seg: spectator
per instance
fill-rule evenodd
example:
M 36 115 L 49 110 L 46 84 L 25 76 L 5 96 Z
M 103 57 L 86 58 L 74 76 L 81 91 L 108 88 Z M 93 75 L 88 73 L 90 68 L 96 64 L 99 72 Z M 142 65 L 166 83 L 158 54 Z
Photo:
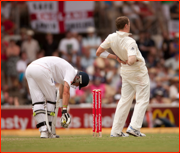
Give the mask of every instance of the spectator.
M 27 79 L 25 82 L 25 91 L 24 95 L 25 99 L 24 100 L 25 102 L 24 103 L 28 105 L 32 105 L 32 100 L 30 94 L 29 87 L 28 86 Z M 29 64 L 29 63 L 28 62 L 28 64 Z M 27 64 L 27 66 L 28 66 L 28 65 Z
M 29 12 L 28 5 L 26 1 L 17 1 L 18 8 L 17 8 L 19 12 L 19 18 L 20 22 L 19 20 L 20 27 L 29 27 L 30 22 L 29 17 Z
M 93 83 L 94 84 L 90 85 L 90 90 L 93 91 L 95 89 L 100 89 L 101 91 L 102 100 L 104 97 L 105 99 L 105 95 L 106 89 L 105 91 L 106 87 L 104 86 L 107 86 L 103 83 L 101 83 L 102 81 L 102 77 L 95 75 L 93 77 Z
M 80 90 L 78 88 L 75 90 L 75 94 L 74 99 L 76 104 L 85 103 L 92 103 L 93 99 L 92 94 L 92 92 L 90 88 L 90 85 L 87 86 Z
M 4 99 L 3 92 L 1 89 L 1 105 L 5 104 L 4 103 Z
M 74 38 L 73 37 L 72 33 L 69 31 L 67 31 L 66 34 L 66 38 L 62 39 L 59 44 L 59 47 L 58 48 L 61 54 L 62 54 L 62 58 L 66 59 L 69 63 L 73 64 L 74 67 L 76 64 L 76 56 L 79 49 L 79 45 L 77 40 Z
M 103 1 L 95 1 L 95 4 L 93 14 L 95 26 L 96 28 L 101 30 L 103 31 L 105 29 L 109 29 L 110 24 L 109 20 L 109 16 L 106 14 L 108 14 L 107 9 Z
M 175 100 L 177 96 L 179 93 L 179 77 L 175 77 L 171 79 L 171 85 L 169 89 L 169 97 L 173 100 Z
M 160 93 L 161 92 L 162 93 L 162 97 L 168 97 L 168 93 L 167 92 L 164 88 L 162 84 L 162 81 L 160 77 L 158 77 L 154 80 L 156 80 L 156 86 L 153 90 L 152 88 L 152 97 L 154 97 L 158 94 L 156 93 Z
M 44 42 L 43 49 L 45 52 L 45 56 L 52 56 L 53 53 L 57 50 L 58 46 L 57 42 L 53 39 L 53 35 L 49 33 L 46 35 L 46 41 Z
M 9 92 L 9 86 L 7 84 L 1 87 L 1 88 L 3 92 L 3 93 L 8 92 Z
M 146 60 L 150 50 L 149 49 L 147 46 L 146 42 L 146 38 L 145 31 L 140 31 L 139 38 L 139 40 L 137 40 L 137 44 L 139 49 L 140 50 L 142 55 L 145 59 Z
M 175 2 L 174 3 L 171 7 L 170 9 L 170 13 L 171 19 L 175 20 L 179 20 L 179 2 L 177 1 Z
M 81 59 L 81 65 L 84 71 L 85 69 L 86 71 L 86 68 L 92 65 L 93 65 L 94 60 L 90 55 L 90 50 L 86 50 L 84 53 L 84 54 Z
M 19 46 L 17 46 L 14 40 L 10 40 L 9 47 L 8 45 L 7 50 L 6 52 L 8 60 L 7 63 L 7 73 L 11 80 L 13 90 L 14 89 L 17 87 L 17 73 L 16 66 L 17 62 L 19 59 L 20 50 Z
M 170 67 L 172 70 L 176 71 L 179 67 L 179 52 L 176 52 L 175 57 L 172 57 L 168 59 L 165 61 L 165 65 L 166 67 Z
M 26 68 L 28 63 L 27 55 L 26 52 L 21 52 L 20 57 L 20 59 L 17 63 L 16 68 L 18 73 L 18 77 L 20 85 L 20 87 L 21 91 L 24 91 L 25 83 L 24 81 L 25 77 L 24 78 Z
M 76 31 L 72 31 L 72 38 L 76 39 L 78 43 L 79 48 L 77 52 L 78 57 L 79 56 L 80 56 L 84 55 L 82 54 L 83 50 L 83 46 L 82 42 L 83 44 L 82 39 L 83 39 L 82 35 L 78 34 Z
M 150 90 L 152 94 L 152 90 L 156 88 L 157 84 L 156 85 L 156 80 L 155 79 L 157 75 L 157 71 L 156 68 L 150 68 L 148 72 L 149 72 L 150 84 Z M 152 95 L 151 96 L 152 98 Z
M 150 54 L 147 56 L 146 62 L 146 66 L 149 68 L 152 68 L 156 66 L 157 62 L 156 57 L 154 55 Z
M 179 78 L 179 66 L 175 72 L 174 76 L 178 76 Z
M 124 1 L 124 4 L 122 8 L 123 8 L 123 14 L 129 18 L 131 23 L 131 28 L 133 33 L 138 34 L 140 30 L 144 29 L 142 27 L 142 25 L 141 20 L 139 16 L 140 10 L 138 5 L 136 5 L 136 3 L 132 1 Z
M 80 104 L 85 102 L 86 100 L 85 92 L 83 88 L 83 90 L 76 89 L 74 98 L 75 102 L 75 104 Z
M 76 63 L 75 68 L 81 71 L 83 71 L 84 70 L 81 64 L 81 56 L 77 56 L 77 58 L 75 59 L 77 59 Z M 86 71 L 86 70 L 85 69 L 85 71 Z
M 172 57 L 176 54 L 175 53 L 179 52 L 179 33 L 176 33 L 174 37 L 173 41 L 171 41 L 170 46 L 170 57 Z
M 163 95 L 163 92 L 160 90 L 156 90 L 155 95 L 151 102 L 154 103 L 163 104 L 167 103 L 171 103 L 170 99 L 169 98 L 165 98 Z
M 19 10 L 18 3 L 17 1 L 11 1 L 11 8 L 10 12 L 11 10 L 10 17 L 9 19 L 14 22 L 17 22 L 17 10 Z M 19 16 L 20 16 L 19 12 L 18 15 Z
M 7 59 L 6 50 L 8 46 L 8 42 L 4 40 L 4 33 L 1 33 L 1 79 L 2 83 L 1 81 L 2 85 L 3 83 L 7 84 Z
M 113 89 L 118 90 L 118 88 L 121 83 L 121 78 L 119 76 L 118 70 L 119 70 L 117 66 L 116 67 L 116 62 L 114 60 L 110 60 L 110 66 L 108 72 L 107 70 L 106 79 L 107 84 L 111 86 Z
M 13 97 L 9 96 L 8 92 L 5 92 L 4 95 L 4 101 L 3 106 L 7 107 L 10 106 L 19 106 L 19 102 L 17 97 Z
M 151 35 L 149 31 L 146 31 L 145 34 L 146 46 L 148 47 L 150 54 L 155 55 L 157 55 L 157 51 L 154 40 L 151 38 Z
M 174 106 L 179 106 L 179 92 L 176 96 L 175 100 L 174 98 L 171 104 Z
M 36 57 L 37 59 L 41 58 L 45 56 L 44 50 L 40 50 L 37 54 Z
M 2 98 L 1 105 L 6 106 L 14 105 L 18 106 L 19 104 L 18 98 L 17 97 L 13 97 L 9 95 L 9 87 L 6 85 L 5 84 L 2 88 L 2 92 L 1 93 L 2 97 L 0 98 Z
M 158 10 L 159 11 L 155 11 L 155 15 L 156 21 L 153 26 L 152 24 L 153 29 L 152 27 L 153 31 L 152 32 L 158 33 L 164 31 L 168 29 L 167 27 L 167 23 L 168 23 L 166 19 L 166 17 L 167 13 L 164 13 L 163 10 L 162 6 L 161 1 L 151 1 L 151 5 L 152 3 L 151 8 L 152 6 L 154 10 Z
M 166 21 L 165 25 L 170 19 L 170 8 L 173 4 L 173 1 L 161 1 L 162 5 L 163 14 L 165 18 L 165 23 Z
M 105 78 L 105 69 L 107 68 L 108 64 L 106 65 L 103 59 L 101 58 L 96 58 L 93 65 L 94 65 L 94 74 L 93 75 L 101 77 L 101 82 L 104 83 L 105 83 L 106 79 Z
M 112 8 L 112 3 L 113 5 L 112 1 L 104 1 L 105 8 Z
M 101 42 L 101 38 L 97 36 L 96 36 L 95 32 L 95 28 L 93 27 L 88 27 L 87 30 L 87 37 L 83 39 L 83 47 L 85 47 L 85 50 L 90 50 L 91 59 L 92 58 L 96 58 L 96 51 L 99 46 Z
M 169 58 L 170 58 L 170 47 L 171 39 L 170 41 L 168 31 L 164 31 L 162 35 L 163 35 L 163 41 L 162 46 L 163 56 L 165 60 Z
M 92 103 L 93 99 L 91 90 L 89 90 L 91 89 L 87 87 L 86 89 L 85 87 L 85 96 L 86 98 L 85 102 L 88 103 Z
M 81 64 L 81 58 L 83 55 L 83 49 L 82 40 L 82 36 L 79 34 L 75 32 L 73 32 L 73 37 L 77 40 L 79 45 L 79 49 L 77 53 L 77 59 L 76 57 L 77 62 L 76 63 L 76 68 L 79 70 L 83 70 L 83 68 Z
M 27 29 L 24 28 L 20 29 L 20 33 L 21 39 L 17 41 L 16 45 L 17 44 L 21 49 L 22 47 L 23 42 L 26 40 L 26 30 Z
M 75 104 L 88 103 L 92 103 L 92 94 L 90 90 L 89 86 L 86 87 L 80 90 L 78 88 L 74 90 L 75 89 L 70 89 L 70 90 L 72 94 L 71 93 L 71 98 L 70 100 L 71 104 Z
M 5 105 L 3 104 L 8 103 L 9 95 L 9 93 L 7 92 L 3 92 L 3 100 L 1 101 L 1 105 Z
M 148 46 L 155 46 L 155 42 L 154 41 L 151 37 L 151 35 L 149 31 L 146 31 L 145 33 L 146 37 L 145 35 L 146 39 L 146 42 Z
M 162 83 L 164 87 L 167 86 L 165 87 L 169 86 L 169 80 L 173 77 L 174 73 L 172 75 L 172 71 L 171 73 L 169 67 L 163 66 L 159 69 L 158 75 L 157 76 L 161 78 Z
M 149 53 L 154 55 L 157 54 L 154 41 L 151 39 L 150 34 L 149 32 L 141 31 L 139 36 L 139 40 L 137 40 L 137 44 L 142 54 L 142 55 L 145 59 L 146 61 L 147 59 L 147 57 Z
M 122 14 L 123 5 L 123 1 L 113 1 L 113 5 L 115 8 L 117 12 L 117 14 L 119 17 L 121 13 Z
M 156 19 L 155 12 L 152 6 L 151 7 L 151 2 L 147 1 L 142 1 L 140 2 L 139 0 L 138 4 L 139 3 L 140 10 L 140 14 L 143 20 L 144 24 L 144 29 L 150 29 L 152 25 L 152 24 Z
M 2 30 L 6 33 L 5 34 L 9 35 L 13 35 L 15 30 L 16 25 L 15 27 L 15 25 L 11 20 L 7 19 L 2 15 L 1 16 L 1 26 Z
M 36 59 L 36 55 L 37 53 L 40 49 L 39 45 L 37 41 L 38 40 L 36 40 L 31 37 L 35 34 L 34 33 L 32 30 L 28 30 L 27 33 L 27 40 L 22 43 L 22 48 L 21 48 L 23 52 L 26 52 L 29 62 L 31 62 L 35 60 Z
M 76 38 L 79 44 L 78 56 L 82 56 L 83 54 L 82 55 L 83 51 L 83 41 L 82 43 L 83 38 L 81 34 L 80 36 L 79 33 Z
M 59 52 L 57 49 L 56 51 L 52 53 L 52 56 L 55 56 L 60 57 Z
M 3 15 L 5 17 L 3 18 L 10 19 L 11 7 L 11 3 L 10 2 L 2 1 L 1 4 L 1 19 Z

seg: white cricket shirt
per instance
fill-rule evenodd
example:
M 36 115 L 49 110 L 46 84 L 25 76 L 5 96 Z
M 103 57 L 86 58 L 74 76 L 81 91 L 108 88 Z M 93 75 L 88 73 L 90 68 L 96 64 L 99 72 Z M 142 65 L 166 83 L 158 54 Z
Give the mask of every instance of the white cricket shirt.
M 44 57 L 36 60 L 32 62 L 32 64 L 36 64 L 44 67 L 45 68 L 49 69 L 49 70 L 52 74 L 52 76 L 55 82 L 58 83 L 63 84 L 64 86 L 64 81 L 66 81 L 69 85 L 70 86 L 74 79 L 77 73 L 77 70 L 70 64 L 65 60 L 61 58 L 53 56 L 46 56 L 48 57 Z
M 109 35 L 108 36 L 105 40 L 100 46 L 104 49 L 106 49 L 111 48 L 113 51 L 121 60 L 126 61 L 128 60 L 128 56 L 136 55 L 138 62 L 136 62 L 132 65 L 130 66 L 127 64 L 121 64 L 121 70 L 126 71 L 135 71 L 140 69 L 145 68 L 145 61 L 140 52 L 137 45 L 135 40 L 133 38 L 129 37 L 130 33 L 123 32 L 117 31 L 115 32 L 117 33 L 113 33 Z

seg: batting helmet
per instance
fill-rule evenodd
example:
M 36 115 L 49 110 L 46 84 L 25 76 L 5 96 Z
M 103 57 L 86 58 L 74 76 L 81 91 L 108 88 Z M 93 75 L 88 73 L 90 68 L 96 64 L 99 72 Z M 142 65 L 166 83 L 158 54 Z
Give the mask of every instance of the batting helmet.
M 87 73 L 83 72 L 79 71 L 81 72 L 78 72 L 79 77 L 80 75 L 79 89 L 81 89 L 83 87 L 87 86 L 89 82 L 89 77 Z

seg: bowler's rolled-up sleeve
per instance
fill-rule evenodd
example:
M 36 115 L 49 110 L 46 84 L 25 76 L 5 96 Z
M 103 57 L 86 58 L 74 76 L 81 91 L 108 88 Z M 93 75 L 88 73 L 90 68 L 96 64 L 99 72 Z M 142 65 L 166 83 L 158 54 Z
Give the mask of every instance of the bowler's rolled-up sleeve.
M 137 44 L 135 42 L 131 43 L 129 46 L 128 44 L 127 50 L 128 56 L 138 55 L 137 54 Z
M 101 47 L 104 49 L 109 49 L 111 47 L 110 34 L 105 40 L 102 44 L 101 42 L 100 48 Z

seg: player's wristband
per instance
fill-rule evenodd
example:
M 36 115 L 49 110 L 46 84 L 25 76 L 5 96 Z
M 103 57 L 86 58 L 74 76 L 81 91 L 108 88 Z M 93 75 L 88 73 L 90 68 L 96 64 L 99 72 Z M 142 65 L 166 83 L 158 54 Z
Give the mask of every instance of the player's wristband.
M 99 57 L 106 58 L 107 58 L 110 53 L 106 51 L 105 51 L 101 53 Z
M 63 108 L 62 114 L 63 114 L 67 113 L 67 109 L 65 109 Z

